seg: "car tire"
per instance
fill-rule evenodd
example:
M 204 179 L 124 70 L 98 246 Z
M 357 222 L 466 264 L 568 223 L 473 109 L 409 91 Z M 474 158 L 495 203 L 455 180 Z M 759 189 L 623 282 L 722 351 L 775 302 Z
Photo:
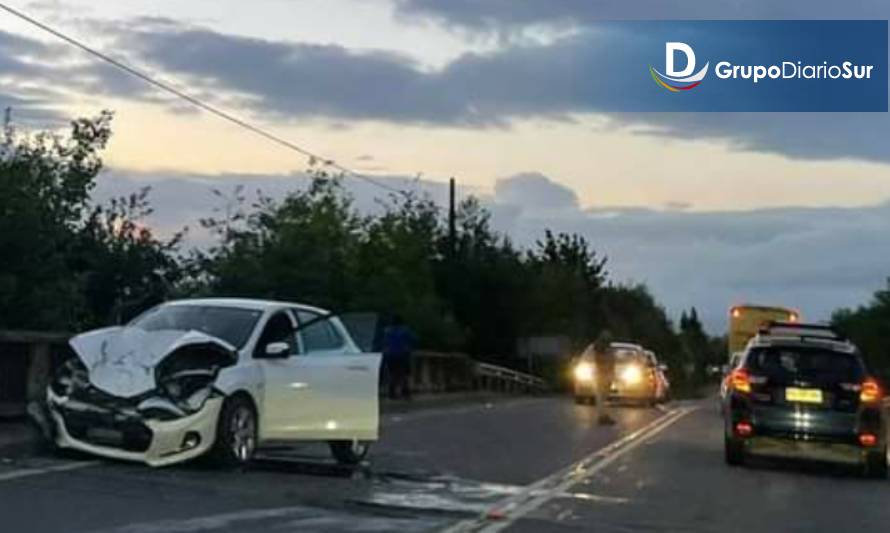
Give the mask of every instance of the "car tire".
M 592 402 L 590 398 L 585 396 L 582 396 L 578 395 L 580 396 L 575 396 L 574 399 L 576 404 L 581 405 L 591 404 Z
M 246 467 L 252 460 L 258 443 L 257 418 L 256 412 L 251 402 L 242 396 L 235 396 L 226 399 L 221 409 L 217 425 L 217 432 L 212 453 L 213 457 L 218 464 L 226 468 Z
M 725 436 L 724 444 L 725 458 L 726 465 L 735 466 L 742 466 L 745 462 L 745 458 L 744 441 L 729 436 Z
M 888 466 L 886 454 L 886 448 L 885 448 L 878 452 L 870 452 L 866 454 L 863 466 L 863 473 L 865 477 L 875 479 L 886 479 L 888 474 Z
M 370 442 L 357 440 L 343 440 L 329 441 L 329 445 L 332 455 L 338 464 L 342 466 L 354 467 L 360 464 L 366 457 L 370 448 Z
M 40 455 L 62 455 L 62 449 L 56 444 L 56 434 L 55 427 L 48 409 L 45 404 L 37 402 L 29 402 L 26 408 L 28 417 L 29 441 L 33 452 Z

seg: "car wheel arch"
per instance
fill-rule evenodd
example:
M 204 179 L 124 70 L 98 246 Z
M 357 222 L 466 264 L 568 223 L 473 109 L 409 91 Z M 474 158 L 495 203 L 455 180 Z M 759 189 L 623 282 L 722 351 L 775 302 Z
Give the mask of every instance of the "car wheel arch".
M 227 401 L 234 399 L 242 399 L 249 404 L 255 416 L 255 420 L 257 427 L 257 435 L 261 435 L 261 429 L 262 423 L 261 414 L 257 402 L 252 394 L 248 391 L 244 389 L 239 389 L 226 395 L 224 400 Z

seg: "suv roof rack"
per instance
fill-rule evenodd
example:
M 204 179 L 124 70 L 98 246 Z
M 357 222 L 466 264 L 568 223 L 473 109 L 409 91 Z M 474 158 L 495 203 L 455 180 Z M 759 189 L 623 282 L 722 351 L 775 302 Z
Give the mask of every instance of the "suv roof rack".
M 803 338 L 812 338 L 816 339 L 846 341 L 846 338 L 829 325 L 825 324 L 811 324 L 792 322 L 774 321 L 770 321 L 760 328 L 758 333 L 762 335 L 779 336 L 795 336 Z
M 751 340 L 752 343 L 760 345 L 770 345 L 778 343 L 791 341 L 805 343 L 830 344 L 836 346 L 842 346 L 847 350 L 856 350 L 855 346 L 845 337 L 828 325 L 824 324 L 804 324 L 793 322 L 772 321 L 763 325 Z

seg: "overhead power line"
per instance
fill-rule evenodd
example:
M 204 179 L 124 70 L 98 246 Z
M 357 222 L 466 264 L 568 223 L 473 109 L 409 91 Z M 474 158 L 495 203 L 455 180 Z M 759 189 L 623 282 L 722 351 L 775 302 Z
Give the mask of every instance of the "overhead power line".
M 405 191 L 387 184 L 371 176 L 360 173 L 302 147 L 277 135 L 201 100 L 173 86 L 108 55 L 20 11 L 0 2 L 0 9 L 16 17 L 121 70 L 161 90 L 174 95 L 201 109 L 277 144 L 307 157 L 313 162 L 320 162 L 327 166 L 354 178 L 359 179 L 392 192 L 405 195 L 410 194 Z

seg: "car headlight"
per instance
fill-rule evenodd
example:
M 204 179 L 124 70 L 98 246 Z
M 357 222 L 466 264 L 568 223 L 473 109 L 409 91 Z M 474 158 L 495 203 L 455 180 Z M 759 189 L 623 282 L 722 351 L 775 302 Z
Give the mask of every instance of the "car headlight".
M 581 362 L 576 365 L 574 369 L 574 375 L 576 380 L 584 382 L 592 381 L 594 373 L 594 368 L 592 364 L 585 362 Z
M 88 386 L 89 382 L 89 371 L 79 357 L 74 356 L 68 358 L 64 363 L 59 366 L 50 385 L 54 394 L 65 397 L 77 390 Z
M 200 409 L 211 393 L 216 374 L 216 369 L 190 369 L 165 376 L 160 381 L 160 389 L 168 399 L 178 406 L 188 411 L 195 411 Z
M 182 372 L 166 377 L 162 381 L 162 388 L 167 395 L 173 400 L 179 400 L 184 399 L 200 389 L 212 387 L 215 377 L 215 373 L 207 371 L 193 371 Z
M 624 383 L 629 385 L 633 385 L 637 384 L 641 382 L 643 378 L 643 373 L 641 368 L 637 365 L 630 365 L 623 368 L 620 375 L 621 379 Z

